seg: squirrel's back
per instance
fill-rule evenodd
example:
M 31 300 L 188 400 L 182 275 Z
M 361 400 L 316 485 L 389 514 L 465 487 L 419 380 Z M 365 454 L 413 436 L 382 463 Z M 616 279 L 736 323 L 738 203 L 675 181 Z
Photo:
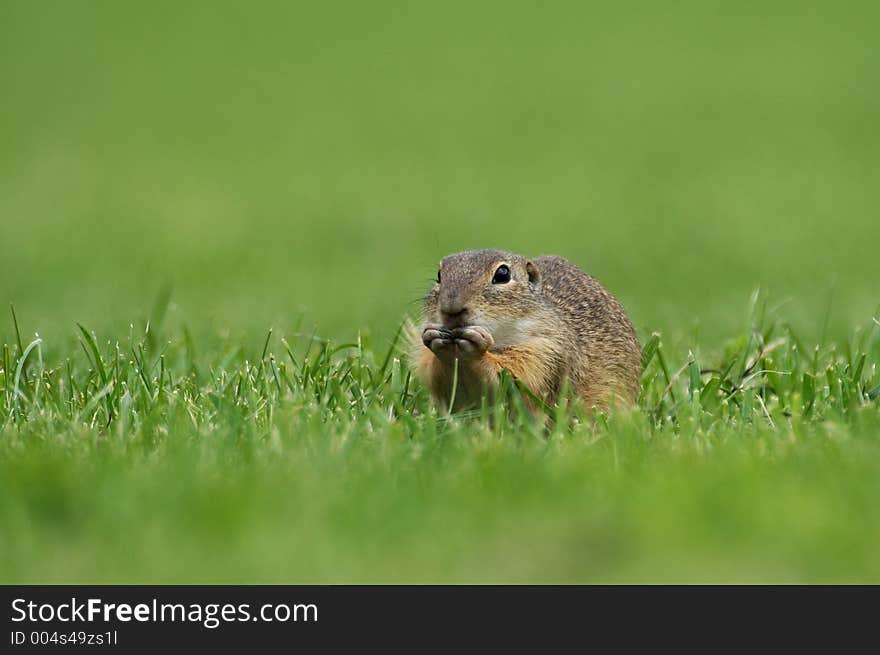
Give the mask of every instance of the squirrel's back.
M 542 295 L 557 308 L 560 317 L 567 325 L 574 340 L 569 349 L 569 374 L 575 387 L 581 389 L 599 405 L 603 405 L 611 399 L 595 395 L 621 394 L 627 401 L 634 401 L 638 395 L 641 372 L 641 348 L 634 328 L 621 304 L 594 278 L 563 257 L 550 255 L 536 258 L 534 263 L 542 273 Z

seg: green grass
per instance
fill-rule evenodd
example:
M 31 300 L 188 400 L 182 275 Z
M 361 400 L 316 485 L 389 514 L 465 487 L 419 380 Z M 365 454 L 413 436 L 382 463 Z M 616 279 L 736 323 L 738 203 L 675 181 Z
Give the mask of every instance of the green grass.
M 791 328 L 766 315 L 766 302 L 755 296 L 749 331 L 720 351 L 698 357 L 667 352 L 657 334 L 647 343 L 640 410 L 622 415 L 589 415 L 566 399 L 539 416 L 525 411 L 520 388 L 503 378 L 501 399 L 467 415 L 438 414 L 413 384 L 397 347 L 378 353 L 361 342 L 338 344 L 303 335 L 268 335 L 262 344 L 219 343 L 209 358 L 196 358 L 187 339 L 151 326 L 108 340 L 80 327 L 80 350 L 55 363 L 42 357 L 42 342 L 3 347 L 0 471 L 5 484 L 0 509 L 5 581 L 274 582 L 362 582 L 877 581 L 880 577 L 880 441 L 880 328 L 873 322 L 843 344 L 806 348 Z
M 543 3 L 540 7 L 498 2 L 310 3 L 153 2 L 143 8 L 96 0 L 87 2 L 3 2 L 0 17 L 0 304 L 14 304 L 18 320 L 0 319 L 0 581 L 327 582 L 338 581 L 878 581 L 878 304 L 880 165 L 877 4 L 817 2 Z M 403 316 L 414 313 L 443 255 L 474 246 L 564 255 L 597 277 L 626 305 L 645 345 L 662 334 L 646 371 L 640 409 L 632 415 L 573 419 L 567 406 L 538 421 L 518 413 L 515 384 L 507 404 L 467 417 L 435 416 L 399 359 L 393 338 Z

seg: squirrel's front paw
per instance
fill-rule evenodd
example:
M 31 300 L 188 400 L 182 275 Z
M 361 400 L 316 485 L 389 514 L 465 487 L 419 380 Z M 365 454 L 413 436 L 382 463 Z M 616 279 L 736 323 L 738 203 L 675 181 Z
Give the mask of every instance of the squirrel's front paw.
M 495 345 L 494 339 L 489 331 L 485 328 L 481 326 L 470 326 L 454 330 L 453 334 L 456 346 L 459 351 L 466 356 L 475 357 L 482 355 Z
M 494 339 L 489 331 L 481 326 L 471 326 L 449 330 L 439 326 L 430 325 L 423 330 L 422 341 L 434 354 L 443 359 L 459 358 L 468 359 L 479 357 L 495 345 Z
M 440 327 L 429 326 L 422 332 L 422 340 L 425 346 L 438 355 L 442 353 L 453 351 L 454 341 L 451 332 Z

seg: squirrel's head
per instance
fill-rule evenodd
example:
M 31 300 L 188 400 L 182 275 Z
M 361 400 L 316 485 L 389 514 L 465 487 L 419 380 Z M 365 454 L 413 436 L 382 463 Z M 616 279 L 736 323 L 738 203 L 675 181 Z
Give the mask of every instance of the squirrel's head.
M 449 255 L 441 261 L 435 284 L 425 299 L 425 317 L 427 321 L 450 329 L 471 325 L 480 325 L 492 332 L 496 342 L 500 345 L 513 340 L 518 327 L 541 311 L 543 304 L 539 295 L 541 280 L 539 269 L 526 257 L 499 250 L 474 250 Z

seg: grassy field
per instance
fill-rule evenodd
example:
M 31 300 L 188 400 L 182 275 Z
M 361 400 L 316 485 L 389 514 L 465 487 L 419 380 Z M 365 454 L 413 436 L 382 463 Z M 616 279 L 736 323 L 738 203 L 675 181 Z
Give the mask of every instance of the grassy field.
M 0 301 L 16 309 L 0 316 L 0 582 L 880 582 L 880 256 L 880 156 L 877 6 L 871 3 L 693 3 L 604 6 L 560 1 L 529 8 L 500 3 L 203 4 L 19 3 L 0 7 Z M 414 314 L 443 254 L 475 246 L 565 255 L 604 282 L 627 306 L 647 351 L 639 411 L 594 419 L 565 404 L 538 418 L 522 414 L 515 383 L 506 401 L 474 416 L 438 416 L 411 379 L 395 336 L 403 316 Z

